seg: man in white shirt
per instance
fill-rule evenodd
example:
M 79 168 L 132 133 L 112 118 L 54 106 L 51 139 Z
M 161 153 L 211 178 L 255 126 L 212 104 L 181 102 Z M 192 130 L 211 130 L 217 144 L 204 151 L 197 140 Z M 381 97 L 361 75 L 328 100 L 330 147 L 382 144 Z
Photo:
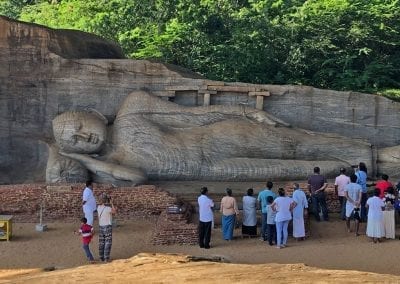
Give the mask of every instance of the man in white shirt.
M 199 244 L 200 248 L 210 249 L 211 230 L 213 219 L 213 213 L 212 209 L 214 205 L 213 201 L 207 196 L 208 191 L 207 187 L 201 187 L 201 194 L 198 198 L 199 212 L 199 225 L 198 229 L 199 237 Z
M 344 173 L 346 173 L 346 169 L 344 168 L 340 168 L 340 175 L 336 177 L 334 185 L 335 185 L 335 194 L 338 196 L 340 204 L 341 211 L 340 216 L 342 220 L 346 220 L 345 212 L 346 204 L 345 190 L 345 186 L 350 183 L 350 178 Z
M 360 210 L 361 201 L 362 195 L 362 189 L 361 185 L 357 184 L 357 177 L 354 173 L 350 177 L 350 183 L 345 186 L 346 204 L 346 224 L 348 232 L 351 232 L 350 225 L 350 219 L 354 217 L 355 223 L 355 235 L 358 236 L 359 224 L 361 219 Z
M 96 211 L 96 201 L 93 192 L 93 188 L 92 181 L 86 181 L 86 186 L 83 192 L 82 200 L 83 210 L 86 220 L 87 218 L 87 223 L 91 226 L 93 226 L 94 211 Z

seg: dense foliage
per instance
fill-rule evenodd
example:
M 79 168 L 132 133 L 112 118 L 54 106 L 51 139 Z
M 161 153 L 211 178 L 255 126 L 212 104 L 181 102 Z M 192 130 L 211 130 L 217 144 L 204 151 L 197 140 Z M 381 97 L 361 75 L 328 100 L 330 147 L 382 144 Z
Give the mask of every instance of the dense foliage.
M 248 0 L 60 0 L 44 1 L 12 0 L 8 1 L 0 0 L 0 14 L 57 28 L 72 28 L 94 33 L 118 42 L 130 58 L 153 58 L 187 67 L 202 74 L 211 79 L 257 83 L 304 84 L 322 88 L 375 92 L 390 89 L 394 97 L 399 96 L 400 81 L 400 0 Z

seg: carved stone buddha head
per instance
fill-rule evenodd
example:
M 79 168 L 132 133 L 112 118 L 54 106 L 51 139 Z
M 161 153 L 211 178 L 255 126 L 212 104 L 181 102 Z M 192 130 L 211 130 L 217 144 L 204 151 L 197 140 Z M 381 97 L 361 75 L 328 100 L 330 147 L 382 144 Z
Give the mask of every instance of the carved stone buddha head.
M 107 133 L 107 120 L 97 112 L 71 112 L 66 112 L 55 117 L 53 121 L 53 134 L 58 145 L 64 152 L 84 153 L 88 154 L 100 151 L 105 141 Z

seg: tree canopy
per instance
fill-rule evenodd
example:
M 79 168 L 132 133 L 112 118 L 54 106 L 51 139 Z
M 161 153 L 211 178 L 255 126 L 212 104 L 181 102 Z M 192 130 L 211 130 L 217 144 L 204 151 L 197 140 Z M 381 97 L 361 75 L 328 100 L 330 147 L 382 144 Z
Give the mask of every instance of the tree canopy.
M 391 90 L 400 97 L 400 0 L 235 0 L 54 0 L 50 1 L 36 0 L 0 0 L 0 14 L 56 28 L 71 28 L 94 33 L 119 43 L 128 57 L 139 59 L 151 58 L 183 66 L 200 73 L 210 79 L 256 83 L 303 84 L 323 88 L 372 92 Z

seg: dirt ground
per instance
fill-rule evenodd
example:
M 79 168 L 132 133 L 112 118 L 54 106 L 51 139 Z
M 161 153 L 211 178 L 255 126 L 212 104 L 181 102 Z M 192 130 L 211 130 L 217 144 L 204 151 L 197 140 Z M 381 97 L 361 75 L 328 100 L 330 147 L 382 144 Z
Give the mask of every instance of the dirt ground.
M 197 256 L 212 257 L 218 256 L 232 263 L 245 264 L 258 264 L 275 263 L 288 264 L 303 263 L 308 266 L 331 269 L 350 270 L 356 270 L 396 275 L 400 275 L 398 267 L 398 252 L 400 248 L 400 240 L 385 240 L 379 244 L 374 244 L 363 234 L 357 237 L 353 234 L 346 232 L 344 222 L 333 217 L 331 222 L 312 222 L 311 227 L 312 236 L 305 241 L 297 242 L 290 237 L 287 248 L 279 250 L 270 246 L 256 238 L 241 238 L 239 229 L 235 231 L 236 239 L 229 242 L 222 240 L 220 228 L 214 229 L 212 233 L 212 248 L 208 250 L 202 249 L 196 246 L 183 245 L 165 246 L 153 246 L 150 242 L 155 220 L 133 220 L 125 222 L 119 222 L 113 234 L 112 260 L 126 259 L 143 252 L 152 253 L 174 253 Z M 27 223 L 14 223 L 14 236 L 11 241 L 0 241 L 0 248 L 0 278 L 5 269 L 13 269 L 7 273 L 21 269 L 62 269 L 75 267 L 87 264 L 81 246 L 80 238 L 72 233 L 79 227 L 79 222 L 74 223 L 47 223 L 49 230 L 45 232 L 35 232 L 35 224 Z M 96 236 L 91 245 L 92 252 L 96 255 L 98 242 Z M 365 232 L 365 224 L 361 224 L 361 232 Z
M 80 226 L 78 220 L 74 223 L 67 222 L 47 223 L 48 231 L 40 233 L 35 231 L 35 223 L 15 223 L 11 242 L 0 241 L 0 283 L 82 283 L 82 274 L 87 275 L 86 283 L 263 283 L 267 280 L 282 283 L 304 283 L 308 282 L 331 283 L 343 282 L 350 283 L 368 282 L 379 283 L 400 283 L 400 272 L 397 253 L 400 248 L 400 240 L 386 240 L 376 245 L 365 236 L 365 224 L 361 224 L 360 230 L 361 235 L 357 237 L 352 233 L 347 233 L 344 222 L 340 220 L 337 215 L 331 215 L 331 222 L 311 222 L 311 237 L 304 241 L 298 242 L 290 237 L 287 248 L 279 250 L 270 246 L 256 238 L 240 238 L 240 229 L 235 230 L 235 239 L 229 242 L 222 240 L 221 231 L 218 227 L 212 231 L 211 249 L 207 250 L 188 245 L 156 246 L 151 244 L 152 233 L 156 219 L 139 219 L 124 221 L 117 220 L 118 225 L 113 232 L 112 262 L 108 264 L 88 265 L 83 252 L 80 238 L 72 233 Z M 183 182 L 179 183 L 174 182 L 160 185 L 169 191 L 181 195 L 188 200 L 194 199 L 202 183 L 196 184 Z M 206 184 L 216 200 L 223 195 L 224 190 L 227 186 L 239 192 L 251 186 L 257 191 L 263 189 L 264 183 L 251 184 L 243 183 Z M 188 262 L 181 254 L 204 258 L 219 259 L 236 264 L 193 262 Z M 96 258 L 98 242 L 96 236 L 91 244 L 92 251 Z M 164 255 L 165 253 L 178 254 L 178 256 Z M 400 236 L 400 226 L 397 230 L 397 236 Z M 50 273 L 42 271 L 56 270 Z

